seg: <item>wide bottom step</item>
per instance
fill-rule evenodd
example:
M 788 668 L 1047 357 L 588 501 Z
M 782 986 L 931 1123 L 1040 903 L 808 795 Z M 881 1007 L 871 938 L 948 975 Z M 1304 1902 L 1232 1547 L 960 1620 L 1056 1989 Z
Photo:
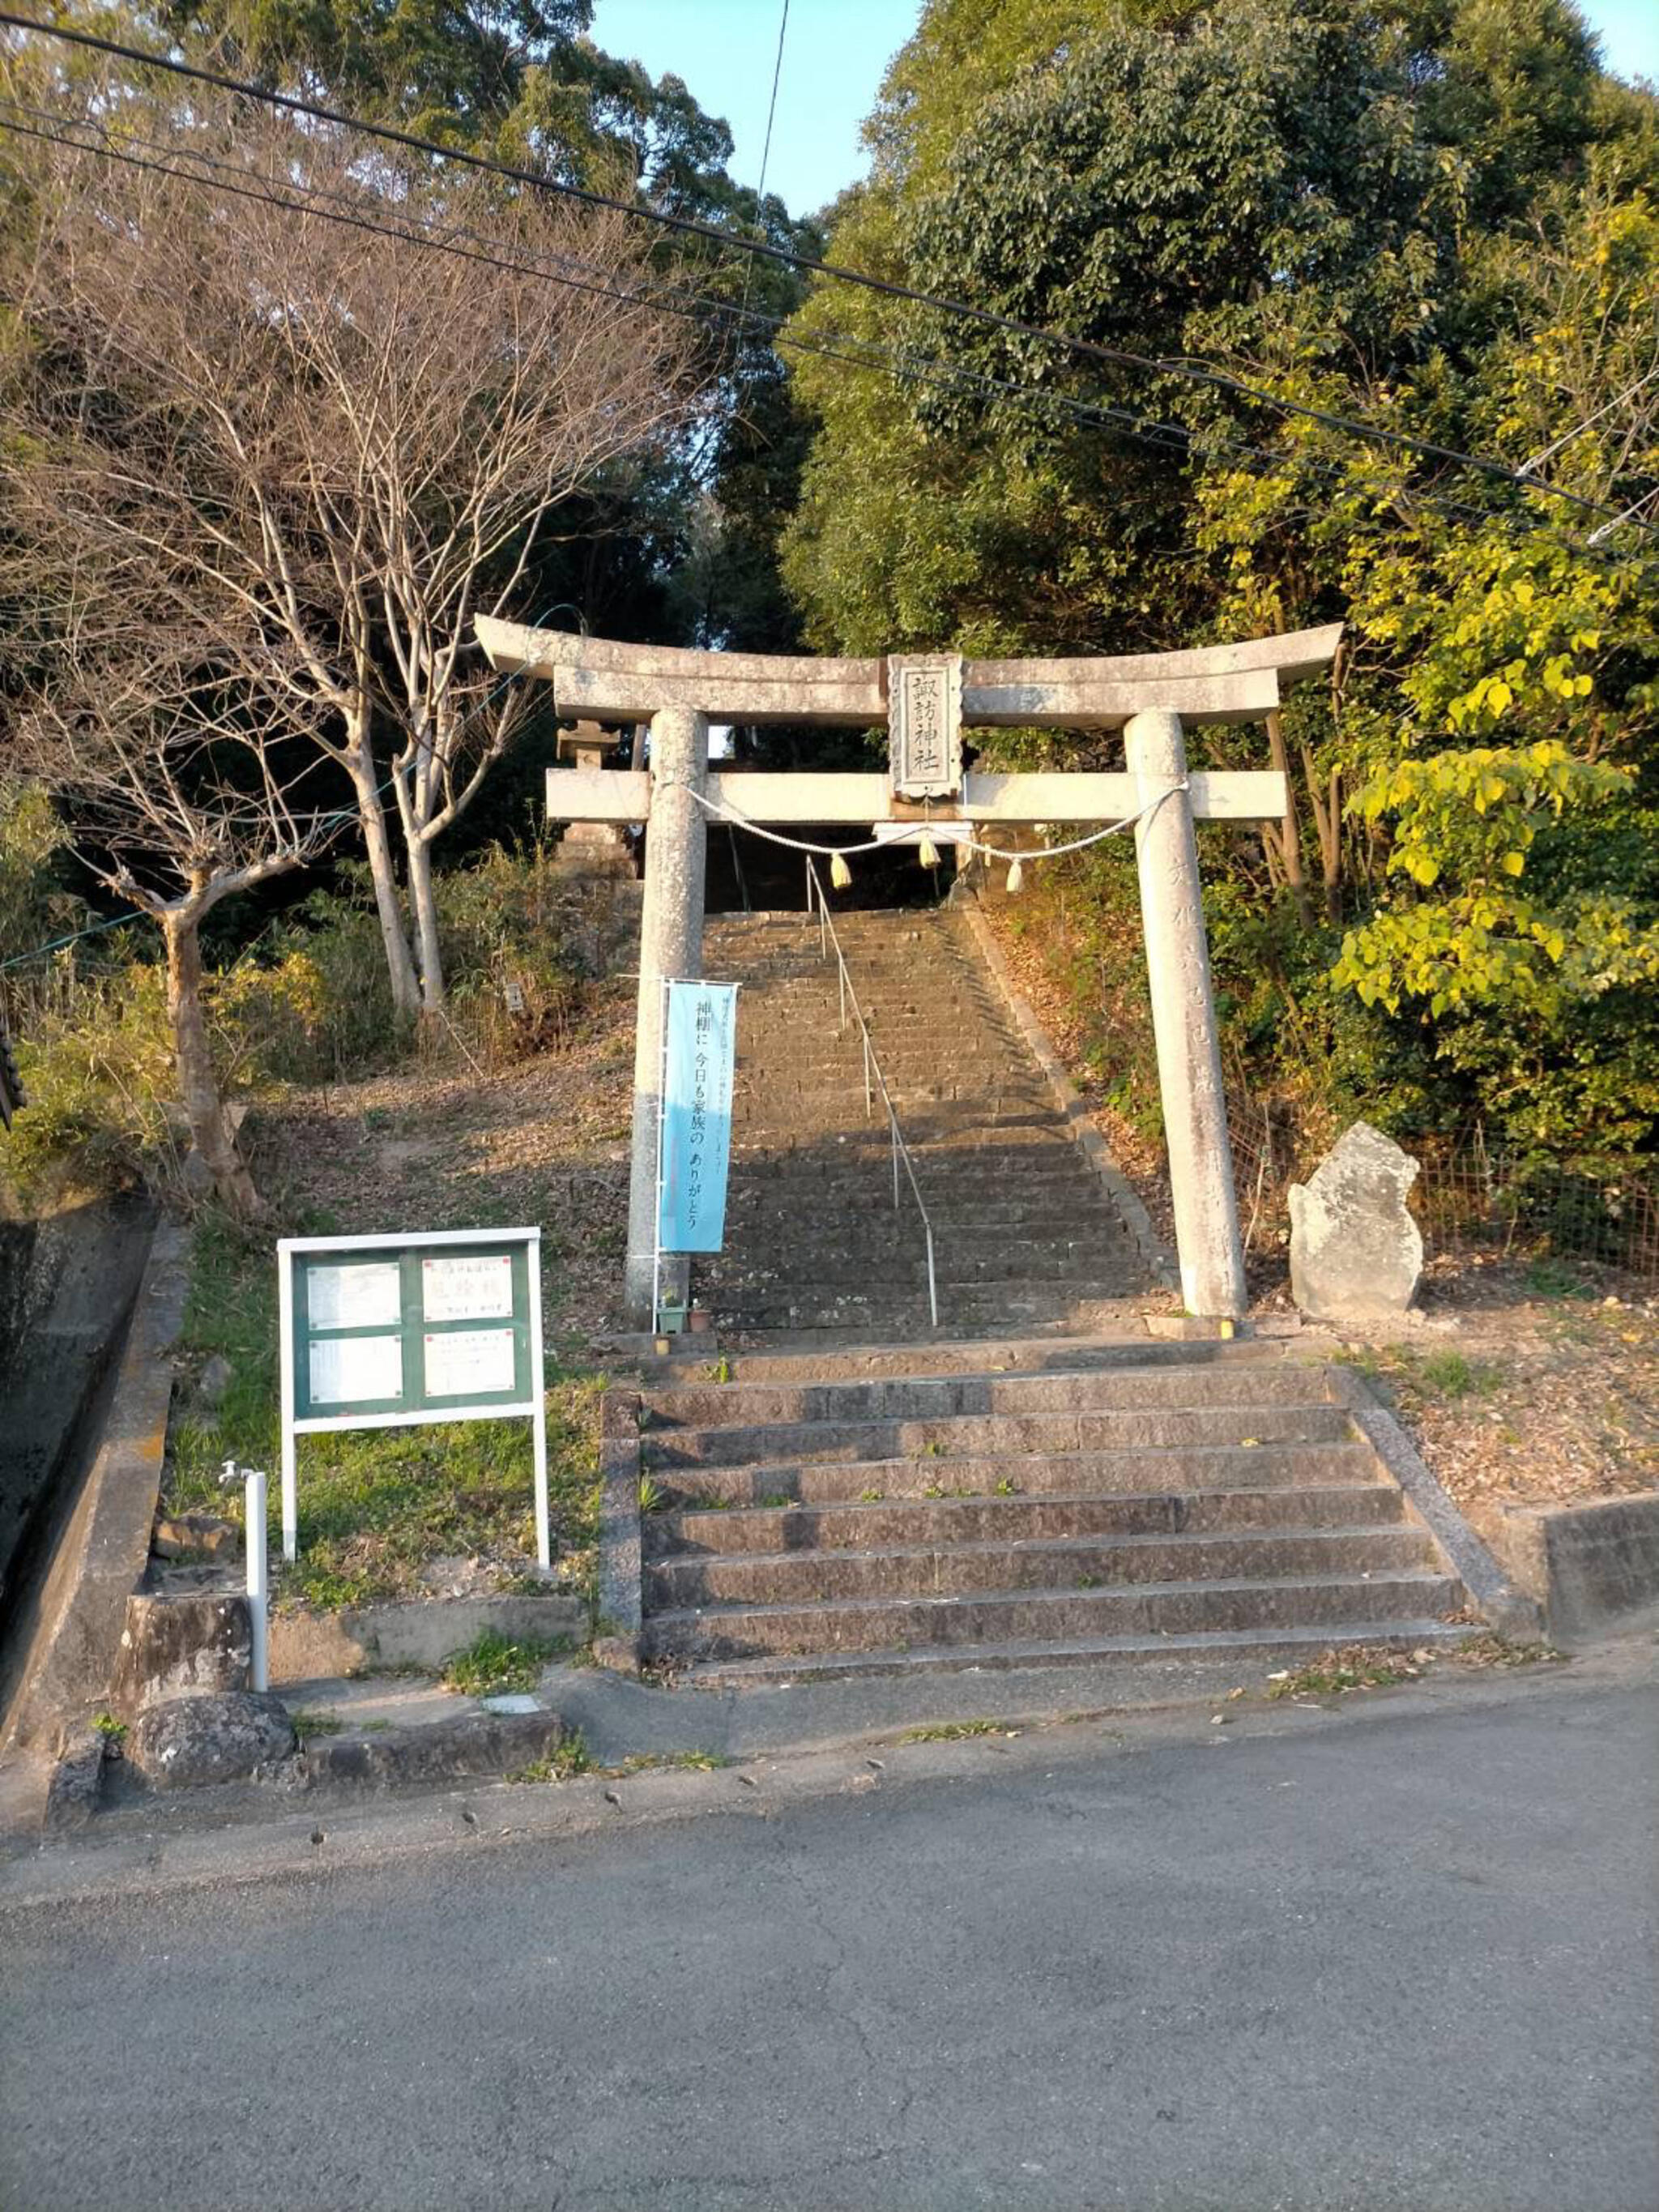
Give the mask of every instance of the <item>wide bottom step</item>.
M 1116 1663 L 1151 1668 L 1234 1662 L 1255 1674 L 1304 1662 L 1310 1654 L 1355 1645 L 1396 1650 L 1424 1648 L 1441 1653 L 1455 1650 L 1471 1633 L 1468 1626 L 1431 1618 L 1385 1622 L 1339 1622 L 1307 1627 L 1115 1637 L 845 1653 L 833 1652 L 700 1662 L 676 1671 L 676 1681 L 686 1687 L 712 1689 L 783 1687 L 803 1681 L 894 1676 L 1069 1668 Z

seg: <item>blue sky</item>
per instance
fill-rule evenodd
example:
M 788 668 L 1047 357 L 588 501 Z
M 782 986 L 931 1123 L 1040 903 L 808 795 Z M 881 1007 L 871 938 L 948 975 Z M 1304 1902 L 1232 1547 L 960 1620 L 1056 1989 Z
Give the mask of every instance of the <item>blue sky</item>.
M 796 214 L 813 211 L 861 173 L 865 161 L 858 133 L 890 57 L 915 27 L 921 0 L 791 0 L 767 183 Z M 747 183 L 758 182 L 782 0 L 596 0 L 593 36 L 605 51 L 639 58 L 654 75 L 680 75 L 705 110 L 724 117 L 734 131 L 734 172 Z M 1659 77 L 1659 0 L 1594 0 L 1583 10 L 1602 37 L 1607 63 L 1621 74 Z

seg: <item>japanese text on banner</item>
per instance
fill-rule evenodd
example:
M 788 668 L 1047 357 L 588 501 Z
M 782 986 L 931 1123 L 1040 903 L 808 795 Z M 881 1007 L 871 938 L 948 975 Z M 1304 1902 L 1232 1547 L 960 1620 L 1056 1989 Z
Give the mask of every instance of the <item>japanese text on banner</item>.
M 730 1145 L 737 985 L 676 981 L 667 985 L 666 1042 L 662 1117 L 659 1238 L 663 1251 L 714 1252 L 721 1249 Z

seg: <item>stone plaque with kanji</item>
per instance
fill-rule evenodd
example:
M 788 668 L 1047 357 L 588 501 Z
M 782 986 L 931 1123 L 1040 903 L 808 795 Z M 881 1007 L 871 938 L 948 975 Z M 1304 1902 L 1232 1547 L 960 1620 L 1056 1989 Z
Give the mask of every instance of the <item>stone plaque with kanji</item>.
M 960 655 L 895 655 L 889 658 L 890 775 L 895 793 L 906 799 L 951 798 L 962 789 L 962 738 L 963 661 Z

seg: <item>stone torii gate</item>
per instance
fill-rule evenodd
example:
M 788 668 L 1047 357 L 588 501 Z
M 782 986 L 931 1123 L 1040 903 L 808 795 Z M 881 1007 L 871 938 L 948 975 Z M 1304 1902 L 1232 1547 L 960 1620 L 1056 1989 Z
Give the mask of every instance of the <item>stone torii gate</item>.
M 955 654 L 895 654 L 880 660 L 757 655 L 637 646 L 479 617 L 476 631 L 494 667 L 550 681 L 557 714 L 651 726 L 649 770 L 559 769 L 548 772 L 548 815 L 570 823 L 648 823 L 641 925 L 626 1301 L 636 1325 L 651 1325 L 664 980 L 701 976 L 708 821 L 725 819 L 772 827 L 831 823 L 949 832 L 969 825 L 980 838 L 1015 825 L 1103 824 L 1133 817 L 1183 1299 L 1190 1313 L 1218 1317 L 1242 1314 L 1246 1293 L 1194 830 L 1194 821 L 1280 821 L 1288 811 L 1285 780 L 1279 771 L 1187 772 L 1183 725 L 1261 721 L 1279 707 L 1283 687 L 1328 667 L 1340 640 L 1340 625 L 1186 652 L 1081 659 L 969 660 Z M 887 773 L 709 772 L 710 721 L 744 726 L 811 722 L 890 729 Z M 1025 726 L 1125 732 L 1125 773 L 964 773 L 961 735 L 965 728 Z

